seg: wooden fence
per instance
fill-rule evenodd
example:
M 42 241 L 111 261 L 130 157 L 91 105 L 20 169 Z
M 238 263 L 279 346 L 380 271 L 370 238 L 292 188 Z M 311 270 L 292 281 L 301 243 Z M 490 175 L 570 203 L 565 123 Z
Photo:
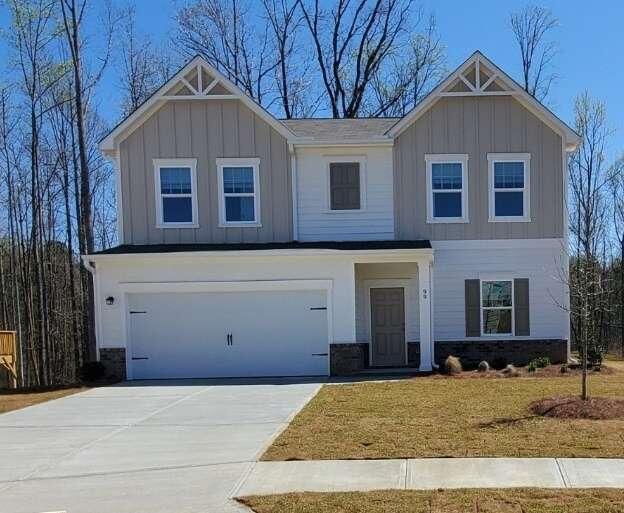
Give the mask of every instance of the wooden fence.
M 8 373 L 11 385 L 13 388 L 17 388 L 17 355 L 16 332 L 10 331 L 0 331 L 0 369 L 4 369 Z

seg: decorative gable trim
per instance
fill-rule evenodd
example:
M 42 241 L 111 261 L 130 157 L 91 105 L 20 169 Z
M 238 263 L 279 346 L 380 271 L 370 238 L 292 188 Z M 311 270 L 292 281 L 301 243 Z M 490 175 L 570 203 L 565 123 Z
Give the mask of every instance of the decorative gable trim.
M 198 55 L 191 60 L 139 107 L 122 121 L 106 136 L 99 143 L 100 150 L 108 156 L 115 157 L 118 151 L 119 145 L 127 137 L 167 101 L 194 100 L 239 100 L 280 134 L 288 139 L 294 138 L 294 134 L 283 124 L 242 91 L 232 82 L 212 66 L 202 57 Z
M 472 55 L 427 95 L 421 102 L 387 131 L 387 135 L 393 138 L 398 136 L 421 116 L 440 99 L 446 97 L 483 96 L 512 96 L 543 122 L 562 137 L 567 151 L 574 151 L 580 142 L 580 136 L 571 128 L 542 104 L 530 95 L 516 82 L 497 66 L 484 56 L 481 52 L 477 51 Z

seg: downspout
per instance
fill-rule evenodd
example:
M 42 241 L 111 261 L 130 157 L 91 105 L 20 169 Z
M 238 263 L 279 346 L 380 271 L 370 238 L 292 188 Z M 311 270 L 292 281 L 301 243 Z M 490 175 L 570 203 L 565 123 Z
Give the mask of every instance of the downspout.
M 297 172 L 297 162 L 295 149 L 293 144 L 289 142 L 289 151 L 291 159 L 291 175 L 292 217 L 292 226 L 293 240 L 297 242 L 299 238 L 298 229 L 298 195 Z

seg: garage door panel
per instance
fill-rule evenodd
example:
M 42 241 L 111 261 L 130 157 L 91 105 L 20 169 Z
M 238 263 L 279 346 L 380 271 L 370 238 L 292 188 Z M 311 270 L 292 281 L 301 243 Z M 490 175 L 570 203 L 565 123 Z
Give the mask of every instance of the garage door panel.
M 128 297 L 130 312 L 145 312 L 130 314 L 131 351 L 134 378 L 260 376 L 301 375 L 325 375 L 328 371 L 328 355 L 327 315 L 325 291 L 282 291 L 276 292 L 188 293 L 135 294 Z M 228 344 L 228 333 L 232 336 Z

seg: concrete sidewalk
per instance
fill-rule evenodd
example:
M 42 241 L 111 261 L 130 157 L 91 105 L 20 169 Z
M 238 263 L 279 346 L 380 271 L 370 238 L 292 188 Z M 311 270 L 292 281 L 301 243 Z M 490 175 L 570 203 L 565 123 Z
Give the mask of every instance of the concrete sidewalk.
M 297 461 L 279 462 L 256 462 L 234 493 L 235 496 L 261 495 L 299 491 L 363 491 L 383 489 L 513 488 L 526 487 L 549 488 L 591 488 L 595 487 L 624 488 L 624 459 L 558 458 L 434 458 L 428 459 L 344 460 Z

